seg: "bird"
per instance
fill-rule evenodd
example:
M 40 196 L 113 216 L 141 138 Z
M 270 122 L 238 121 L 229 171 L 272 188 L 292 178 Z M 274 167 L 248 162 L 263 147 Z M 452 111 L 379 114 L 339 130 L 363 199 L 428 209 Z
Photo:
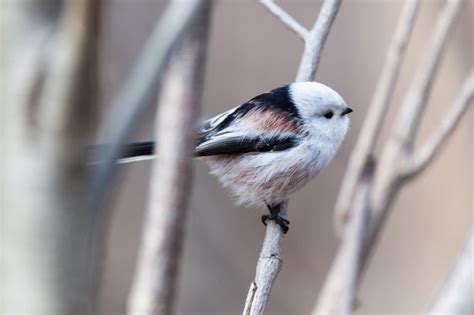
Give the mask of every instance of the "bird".
M 280 205 L 288 199 L 289 195 L 300 189 L 330 163 L 342 144 L 349 127 L 349 113 L 354 112 L 336 91 L 321 83 L 312 81 L 292 83 L 261 94 L 238 106 L 204 121 L 198 128 L 194 155 L 207 163 L 211 174 L 217 177 L 221 184 L 230 190 L 233 199 L 237 205 L 267 207 L 270 213 L 261 217 L 263 223 L 272 220 L 281 226 L 284 233 L 288 231 L 289 221 L 279 215 Z M 122 157 L 127 158 L 153 154 L 155 145 L 152 141 L 128 144 Z

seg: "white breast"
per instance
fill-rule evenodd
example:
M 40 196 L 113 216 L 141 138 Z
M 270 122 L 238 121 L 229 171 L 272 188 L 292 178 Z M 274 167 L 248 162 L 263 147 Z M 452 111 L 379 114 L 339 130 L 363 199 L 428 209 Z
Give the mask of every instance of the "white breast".
M 302 187 L 332 160 L 340 144 L 316 143 L 307 141 L 301 143 L 295 147 L 284 151 L 237 155 L 223 155 L 204 157 L 209 166 L 212 174 L 218 177 L 223 186 L 230 188 L 236 204 L 248 206 L 255 205 L 260 206 L 264 204 L 277 204 L 288 198 L 289 195 Z

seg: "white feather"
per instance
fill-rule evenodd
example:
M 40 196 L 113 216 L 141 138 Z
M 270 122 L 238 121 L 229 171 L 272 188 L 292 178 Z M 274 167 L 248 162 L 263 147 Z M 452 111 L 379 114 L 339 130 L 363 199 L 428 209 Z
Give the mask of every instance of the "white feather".
M 218 177 L 221 183 L 226 187 L 230 188 L 236 203 L 248 206 L 268 204 L 275 205 L 287 199 L 289 195 L 299 189 L 320 172 L 332 160 L 340 146 L 347 132 L 349 120 L 347 115 L 340 115 L 347 107 L 343 99 L 333 90 L 322 84 L 314 82 L 301 82 L 290 85 L 290 95 L 304 121 L 303 129 L 301 133 L 301 140 L 297 146 L 283 151 L 211 156 L 205 158 L 209 165 L 212 174 Z M 236 134 L 247 135 L 255 134 L 255 130 L 242 119 L 222 131 L 220 137 Z M 330 119 L 325 118 L 324 114 L 329 110 L 334 112 L 334 118 Z

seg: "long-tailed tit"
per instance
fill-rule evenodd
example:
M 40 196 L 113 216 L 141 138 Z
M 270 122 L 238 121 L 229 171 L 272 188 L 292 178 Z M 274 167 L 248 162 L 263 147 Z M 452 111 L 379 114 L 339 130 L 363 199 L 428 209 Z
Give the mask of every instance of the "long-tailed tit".
M 352 112 L 338 93 L 323 84 L 314 82 L 299 82 L 275 89 L 257 96 L 241 105 L 205 121 L 199 128 L 195 155 L 204 159 L 209 165 L 211 174 L 215 175 L 225 187 L 230 189 L 237 204 L 248 205 L 266 205 L 270 211 L 270 215 L 263 216 L 261 220 L 276 220 L 286 233 L 289 222 L 278 215 L 279 206 L 292 193 L 299 189 L 322 170 L 333 159 L 347 132 L 349 123 L 348 114 Z M 153 142 L 145 142 L 128 145 L 125 157 L 153 154 Z

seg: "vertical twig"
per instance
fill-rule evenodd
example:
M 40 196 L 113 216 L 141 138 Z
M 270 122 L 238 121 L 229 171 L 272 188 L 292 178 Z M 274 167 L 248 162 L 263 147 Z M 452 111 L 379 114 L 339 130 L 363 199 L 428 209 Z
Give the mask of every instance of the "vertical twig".
M 374 176 L 374 184 L 369 203 L 374 220 L 368 232 L 374 236 L 368 238 L 369 243 L 374 241 L 392 203 L 403 182 L 403 171 L 412 153 L 411 147 L 415 138 L 421 116 L 424 111 L 432 84 L 448 38 L 447 36 L 453 25 L 462 3 L 461 1 L 448 1 L 442 11 L 437 21 L 422 61 L 415 75 L 414 81 L 402 106 L 394 129 L 382 152 L 379 165 Z M 370 244 L 368 248 L 373 248 Z
M 248 314 L 253 315 L 264 314 L 265 309 L 269 299 L 271 290 L 281 268 L 283 261 L 281 255 L 281 244 L 283 236 L 282 228 L 272 220 L 267 223 L 266 234 L 263 243 L 261 252 L 257 263 L 255 279 L 252 283 L 250 287 L 247 299 L 250 303 L 246 303 L 243 314 Z M 287 201 L 280 204 L 279 215 L 284 218 L 286 217 L 286 212 L 288 205 Z
M 353 216 L 344 231 L 343 240 L 341 247 L 332 265 L 327 278 L 321 291 L 319 299 L 312 313 L 314 315 L 332 314 L 345 315 L 351 314 L 356 298 L 356 293 L 358 277 L 357 276 L 361 269 L 360 253 L 362 249 L 364 231 L 367 225 L 368 215 L 368 210 L 365 206 L 369 185 L 366 183 L 359 186 L 360 192 L 354 201 Z
M 391 41 L 382 71 L 373 97 L 360 133 L 363 137 L 359 137 L 351 155 L 346 173 L 344 177 L 335 207 L 335 222 L 338 231 L 342 233 L 343 224 L 347 218 L 349 208 L 357 185 L 364 176 L 364 171 L 371 168 L 370 164 L 374 162 L 372 156 L 381 131 L 386 114 L 391 103 L 392 96 L 395 90 L 397 80 L 401 70 L 406 50 L 416 19 L 417 14 L 419 7 L 419 0 L 407 1 L 402 11 L 394 36 Z M 370 176 L 365 178 L 370 181 Z
M 321 9 L 318 17 L 313 27 L 306 37 L 304 50 L 301 61 L 295 81 L 311 81 L 314 79 L 319 63 L 321 57 L 321 53 L 332 25 L 340 7 L 342 0 L 325 0 Z
M 397 121 L 398 128 L 396 132 L 398 136 L 404 140 L 404 145 L 411 147 L 416 136 L 424 110 L 426 106 L 429 94 L 438 70 L 439 66 L 447 41 L 449 33 L 463 4 L 463 1 L 455 0 L 448 0 L 443 11 L 434 27 L 433 34 L 428 44 L 428 48 L 420 63 L 419 69 L 415 75 L 414 81 L 402 106 L 402 109 Z
M 174 57 L 163 86 L 163 92 L 160 99 L 159 122 L 157 126 L 157 139 L 160 144 L 158 151 L 158 158 L 153 166 L 151 187 L 148 211 L 146 215 L 136 274 L 129 298 L 128 314 L 169 314 L 173 313 L 187 211 L 188 200 L 190 195 L 192 170 L 191 159 L 193 155 L 194 139 L 194 129 L 189 127 L 195 125 L 199 110 L 202 88 L 207 43 L 212 5 L 212 1 L 201 1 L 195 16 L 192 21 L 192 27 L 188 37 Z

